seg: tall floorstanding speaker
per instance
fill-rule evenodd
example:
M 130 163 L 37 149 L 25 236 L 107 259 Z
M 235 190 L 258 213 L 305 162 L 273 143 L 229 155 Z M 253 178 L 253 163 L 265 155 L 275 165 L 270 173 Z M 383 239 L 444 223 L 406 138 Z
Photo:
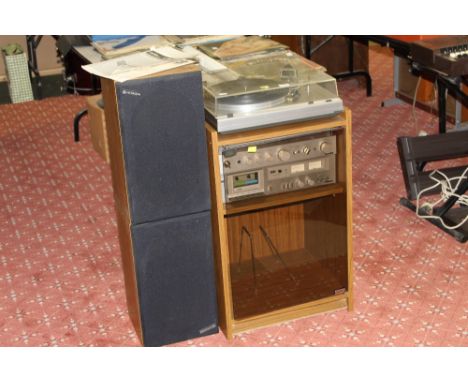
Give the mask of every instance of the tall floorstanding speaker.
M 118 83 L 103 78 L 102 84 L 109 143 L 114 193 L 129 313 L 136 330 L 145 346 L 159 346 L 218 332 L 216 294 L 212 245 L 208 160 L 204 127 L 204 113 L 200 71 L 193 67 L 188 67 L 181 71 L 175 71 L 158 76 Z

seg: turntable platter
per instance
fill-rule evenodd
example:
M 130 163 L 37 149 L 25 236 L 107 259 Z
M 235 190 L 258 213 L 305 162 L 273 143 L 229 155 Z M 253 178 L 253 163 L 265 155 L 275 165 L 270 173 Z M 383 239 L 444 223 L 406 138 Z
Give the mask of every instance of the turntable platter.
M 277 89 L 278 83 L 273 80 L 258 78 L 241 78 L 224 82 L 213 86 L 212 90 L 221 95 L 224 93 L 234 95 L 218 99 L 218 111 L 225 113 L 245 113 L 273 107 L 284 103 L 289 92 L 289 88 Z

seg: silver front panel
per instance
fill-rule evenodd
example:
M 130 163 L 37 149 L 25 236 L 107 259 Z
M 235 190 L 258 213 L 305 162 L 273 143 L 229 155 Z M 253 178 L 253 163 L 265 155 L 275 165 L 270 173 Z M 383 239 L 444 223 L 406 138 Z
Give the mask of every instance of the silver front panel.
M 336 135 L 331 131 L 324 133 L 305 136 L 284 138 L 280 140 L 259 142 L 248 144 L 223 147 L 220 157 L 221 163 L 221 172 L 225 190 L 224 201 L 226 202 L 263 195 L 269 195 L 336 183 Z
M 307 103 L 301 104 L 280 106 L 275 108 L 257 111 L 253 113 L 249 113 L 237 115 L 227 115 L 215 117 L 207 110 L 206 115 L 207 121 L 215 127 L 219 133 L 230 133 L 245 130 L 251 130 L 269 126 L 318 118 L 335 115 L 342 113 L 344 109 L 342 99 L 338 98 L 315 102 L 311 104 Z

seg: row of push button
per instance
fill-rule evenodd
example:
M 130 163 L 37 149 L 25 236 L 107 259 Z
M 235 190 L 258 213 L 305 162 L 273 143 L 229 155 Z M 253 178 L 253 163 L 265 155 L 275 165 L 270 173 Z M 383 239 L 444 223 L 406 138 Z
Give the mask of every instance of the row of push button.
M 468 57 L 468 44 L 462 44 L 464 45 L 460 45 L 452 47 L 445 48 L 441 50 L 441 53 L 445 55 L 449 55 L 451 58 Z
M 315 183 L 314 179 L 313 179 L 308 176 L 306 176 L 303 181 L 299 178 L 293 181 L 286 183 L 281 184 L 281 189 L 284 190 L 290 190 L 304 187 L 305 186 L 313 186 Z

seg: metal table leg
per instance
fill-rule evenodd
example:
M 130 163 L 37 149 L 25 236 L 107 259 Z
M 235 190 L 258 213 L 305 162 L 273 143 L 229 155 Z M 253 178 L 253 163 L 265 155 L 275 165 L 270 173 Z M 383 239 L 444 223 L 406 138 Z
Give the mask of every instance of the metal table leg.
M 79 137 L 79 125 L 80 121 L 84 115 L 85 116 L 88 112 L 88 111 L 87 107 L 76 114 L 74 120 L 74 140 L 75 142 L 79 142 L 80 138 Z
M 38 47 L 43 36 L 41 35 L 27 35 L 26 37 L 28 57 L 28 65 L 31 82 L 35 83 L 36 95 L 38 99 L 42 99 L 43 94 L 42 93 L 42 82 L 40 74 L 38 68 L 38 63 L 37 59 L 36 50 Z
M 343 79 L 356 76 L 363 76 L 366 81 L 366 89 L 368 97 L 372 96 L 372 80 L 370 75 L 368 71 L 362 70 L 354 71 L 354 43 L 352 39 L 348 38 L 348 72 L 335 75 L 335 78 L 339 79 Z

